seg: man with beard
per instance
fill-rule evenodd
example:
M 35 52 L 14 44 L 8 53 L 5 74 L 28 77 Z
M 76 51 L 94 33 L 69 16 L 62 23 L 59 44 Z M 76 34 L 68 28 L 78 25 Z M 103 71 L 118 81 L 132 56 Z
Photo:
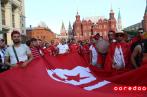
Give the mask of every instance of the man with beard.
M 26 44 L 21 44 L 21 37 L 20 32 L 16 31 L 14 31 L 11 33 L 11 37 L 14 44 L 13 45 L 8 47 L 6 50 L 5 60 L 5 64 L 6 64 L 12 67 L 26 67 L 27 65 L 32 59 L 33 58 L 31 52 L 29 48 Z

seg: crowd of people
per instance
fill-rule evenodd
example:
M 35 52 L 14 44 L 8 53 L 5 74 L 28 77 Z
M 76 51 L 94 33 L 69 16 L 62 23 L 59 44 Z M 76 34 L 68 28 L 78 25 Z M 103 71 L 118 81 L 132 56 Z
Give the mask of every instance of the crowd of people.
M 97 67 L 98 68 L 106 70 L 106 71 L 117 70 L 131 69 L 140 67 L 142 64 L 147 63 L 147 37 L 145 37 L 145 33 L 142 28 L 138 29 L 137 36 L 129 40 L 128 41 L 128 37 L 126 33 L 122 31 L 118 32 L 110 31 L 108 33 L 108 40 L 103 39 L 103 37 L 98 34 L 91 36 L 89 40 L 85 40 L 81 41 L 82 40 L 77 40 L 73 38 L 69 40 L 63 39 L 60 40 L 60 43 L 56 44 L 55 44 L 54 40 L 52 40 L 48 42 L 44 42 L 44 41 L 40 39 L 32 38 L 25 43 L 27 44 L 22 44 L 21 41 L 21 36 L 20 32 L 16 31 L 12 31 L 11 36 L 13 43 L 13 45 L 9 46 L 6 45 L 4 39 L 0 39 L 0 72 L 2 72 L 9 69 L 17 67 L 21 67 L 23 68 L 27 66 L 29 62 L 35 58 L 43 56 L 45 54 L 49 54 L 47 55 L 54 56 L 63 55 L 71 53 L 78 53 L 87 63 Z

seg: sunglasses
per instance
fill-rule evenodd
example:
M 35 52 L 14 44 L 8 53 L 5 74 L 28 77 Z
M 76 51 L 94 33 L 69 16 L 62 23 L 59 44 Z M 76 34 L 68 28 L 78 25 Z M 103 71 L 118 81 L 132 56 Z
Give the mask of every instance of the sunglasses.
M 123 35 L 122 34 L 118 34 L 118 35 L 115 36 L 117 37 L 123 37 Z
M 145 32 L 140 31 L 139 33 L 141 33 L 141 34 Z

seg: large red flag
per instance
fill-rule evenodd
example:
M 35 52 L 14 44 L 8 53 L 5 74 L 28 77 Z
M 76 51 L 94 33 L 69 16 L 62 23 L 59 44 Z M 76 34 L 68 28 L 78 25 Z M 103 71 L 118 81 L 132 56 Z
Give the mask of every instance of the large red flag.
M 145 91 L 140 91 L 142 92 L 136 91 L 115 91 L 114 88 L 116 87 L 129 85 L 130 84 L 125 84 L 119 83 L 119 81 L 122 81 L 123 83 L 123 77 L 122 80 L 118 78 L 114 78 L 115 80 L 113 80 L 114 75 L 117 76 L 117 73 L 119 76 L 123 75 L 124 71 L 116 72 L 105 72 L 104 70 L 100 70 L 97 68 L 87 64 L 86 63 L 79 54 L 75 54 L 75 53 L 73 54 L 60 55 L 55 57 L 54 57 L 46 55 L 45 58 L 49 65 L 48 66 L 49 69 L 47 70 L 49 75 L 52 79 L 58 81 L 58 82 L 67 83 L 76 86 L 80 87 L 85 90 L 90 91 L 96 91 L 104 93 L 109 93 L 114 94 L 118 96 L 120 96 L 120 94 L 123 96 L 129 95 L 127 96 L 132 97 L 136 96 L 140 97 L 144 97 L 145 93 Z M 114 83 L 115 81 L 116 79 L 118 82 L 118 84 Z M 127 79 L 127 76 L 124 77 Z M 137 77 L 138 76 L 134 77 L 137 78 Z M 129 75 L 128 77 L 130 77 Z M 132 79 L 134 79 L 133 77 Z M 138 85 L 137 83 L 136 85 Z M 113 77 L 112 76 L 113 74 Z
M 114 95 L 112 94 L 103 94 L 105 93 L 91 91 L 91 92 L 85 90 L 77 87 L 62 83 L 56 81 L 51 79 L 48 74 L 46 68 L 46 62 L 41 58 L 37 58 L 30 63 L 28 67 L 24 68 L 15 68 L 0 74 L 0 97 L 109 97 L 114 97 Z M 120 97 L 122 97 L 121 95 Z
M 96 75 L 95 74 L 83 60 L 78 54 L 68 54 L 66 55 L 61 55 L 56 57 L 52 56 L 45 55 L 44 58 L 38 58 L 29 63 L 28 67 L 24 68 L 15 68 L 0 74 L 0 97 L 61 97 L 91 97 L 125 97 L 146 97 L 145 93 L 143 92 L 134 93 L 128 92 L 123 92 L 115 91 L 113 90 L 114 86 L 118 85 L 107 80 L 102 79 Z

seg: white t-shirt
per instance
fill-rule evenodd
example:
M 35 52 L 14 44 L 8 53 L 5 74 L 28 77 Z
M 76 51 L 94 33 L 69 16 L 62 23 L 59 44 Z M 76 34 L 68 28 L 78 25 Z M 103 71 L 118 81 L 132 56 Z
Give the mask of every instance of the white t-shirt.
M 123 54 L 121 46 L 120 47 L 116 47 L 115 49 L 114 56 L 114 63 L 117 63 L 114 65 L 117 65 L 117 67 L 121 68 L 125 67 L 125 63 Z
M 16 51 L 19 61 L 23 61 L 23 62 L 27 60 L 28 60 L 28 58 L 27 54 L 31 54 L 31 51 L 29 47 L 25 44 L 22 44 L 18 47 L 14 47 Z M 10 64 L 16 64 L 17 62 L 17 60 L 12 46 L 11 46 L 7 48 L 6 51 L 6 55 L 4 56 L 9 56 L 10 58 Z
M 91 52 L 92 50 L 92 64 L 95 65 L 97 64 L 97 60 L 98 54 L 95 47 L 92 45 L 91 45 L 89 49 Z
M 60 44 L 58 45 L 57 46 L 58 50 L 59 48 L 59 54 L 63 54 L 67 52 L 69 49 L 68 45 L 66 44 Z

